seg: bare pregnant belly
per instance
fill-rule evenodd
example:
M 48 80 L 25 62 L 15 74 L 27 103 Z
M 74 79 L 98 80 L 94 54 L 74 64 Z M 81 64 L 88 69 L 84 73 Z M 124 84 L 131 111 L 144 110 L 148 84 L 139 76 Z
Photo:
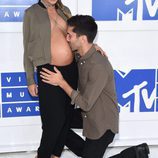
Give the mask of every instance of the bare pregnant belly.
M 66 38 L 59 30 L 57 34 L 57 31 L 56 33 L 54 32 L 51 36 L 51 64 L 59 66 L 70 65 L 68 64 L 72 63 L 74 56 L 70 48 L 68 42 L 67 44 Z

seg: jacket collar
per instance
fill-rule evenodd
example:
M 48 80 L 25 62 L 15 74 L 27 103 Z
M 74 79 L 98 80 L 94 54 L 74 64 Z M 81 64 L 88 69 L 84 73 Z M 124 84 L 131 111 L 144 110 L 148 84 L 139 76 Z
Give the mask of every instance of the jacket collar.
M 46 9 L 45 5 L 40 1 L 38 3 L 41 7 Z

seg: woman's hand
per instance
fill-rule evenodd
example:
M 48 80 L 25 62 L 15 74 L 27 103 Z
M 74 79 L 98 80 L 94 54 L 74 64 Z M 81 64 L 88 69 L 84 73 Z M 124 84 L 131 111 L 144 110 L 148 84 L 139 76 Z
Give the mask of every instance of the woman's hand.
M 103 49 L 96 44 L 94 44 L 95 49 L 102 55 L 107 57 L 107 55 L 105 51 L 103 51 Z
M 38 89 L 36 84 L 31 84 L 33 85 L 29 85 L 28 87 L 29 93 L 32 94 L 30 95 L 34 97 L 38 97 Z

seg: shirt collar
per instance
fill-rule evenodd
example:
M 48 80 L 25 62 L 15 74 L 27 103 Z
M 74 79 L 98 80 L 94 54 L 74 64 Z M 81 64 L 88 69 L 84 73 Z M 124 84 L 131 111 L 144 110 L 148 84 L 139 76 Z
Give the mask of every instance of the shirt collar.
M 96 50 L 93 44 L 92 46 L 85 55 L 81 56 L 80 59 L 81 60 L 85 60 L 89 58 L 90 56 L 96 52 Z

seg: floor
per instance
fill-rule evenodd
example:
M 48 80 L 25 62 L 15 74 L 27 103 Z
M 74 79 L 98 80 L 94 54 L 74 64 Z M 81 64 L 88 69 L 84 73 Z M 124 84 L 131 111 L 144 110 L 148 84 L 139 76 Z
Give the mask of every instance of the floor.
M 24 152 L 8 153 L 0 153 L 0 158 L 35 158 L 36 152 L 34 151 L 30 151 L 28 152 Z M 116 147 L 114 148 L 108 148 L 105 155 L 104 154 L 104 158 L 106 158 L 116 154 L 123 150 L 125 148 L 119 147 L 118 148 Z M 150 146 L 150 151 L 149 158 L 157 158 L 158 156 L 158 146 Z M 61 158 L 78 158 L 77 156 L 72 153 L 72 152 L 68 150 L 64 150 L 62 155 Z
M 19 152 L 17 153 L 8 153 L 0 154 L 0 158 L 34 158 L 36 154 L 36 152 Z M 66 150 L 67 151 L 64 151 L 61 157 L 62 158 L 77 158 L 77 156 L 76 156 L 72 153 Z

